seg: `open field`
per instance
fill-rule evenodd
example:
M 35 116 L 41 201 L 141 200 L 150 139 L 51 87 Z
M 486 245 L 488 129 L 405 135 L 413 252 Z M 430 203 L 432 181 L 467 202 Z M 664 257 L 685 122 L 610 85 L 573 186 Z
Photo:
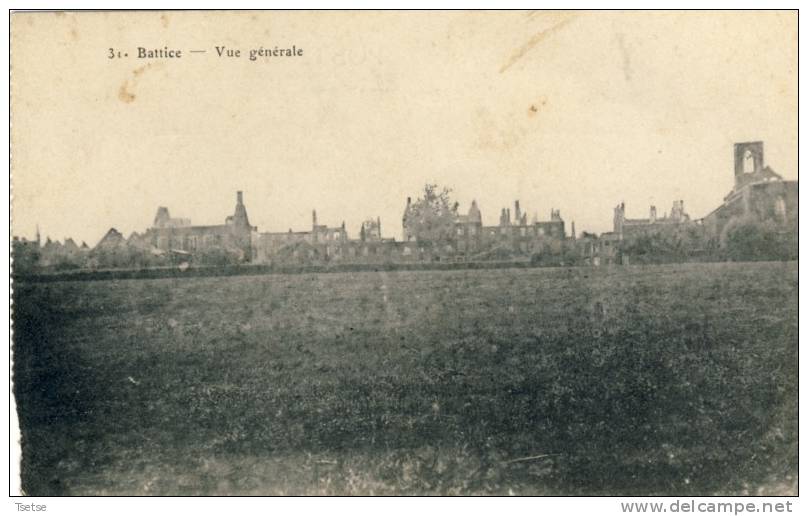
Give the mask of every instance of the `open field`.
M 15 284 L 15 389 L 23 435 L 23 486 L 28 494 L 657 494 L 795 493 L 797 482 L 797 263 L 754 263 L 644 267 L 317 274 Z

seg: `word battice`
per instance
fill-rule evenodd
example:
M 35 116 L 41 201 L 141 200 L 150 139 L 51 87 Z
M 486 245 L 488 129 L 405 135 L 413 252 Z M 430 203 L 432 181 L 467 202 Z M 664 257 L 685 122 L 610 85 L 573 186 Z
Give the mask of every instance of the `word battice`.
M 147 49 L 143 47 L 137 47 L 137 57 L 142 59 L 143 58 L 151 59 L 160 58 L 182 58 L 182 50 L 174 49 L 170 49 L 166 46 L 161 49 Z

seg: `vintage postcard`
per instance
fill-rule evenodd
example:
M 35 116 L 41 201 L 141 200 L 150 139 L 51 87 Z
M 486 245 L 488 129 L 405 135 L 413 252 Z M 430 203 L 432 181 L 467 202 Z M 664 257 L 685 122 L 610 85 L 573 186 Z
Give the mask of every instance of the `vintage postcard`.
M 602 496 L 797 495 L 798 486 L 797 384 L 798 320 L 797 11 L 99 11 L 11 13 L 12 373 L 20 493 L 33 496 L 160 495 L 541 495 Z

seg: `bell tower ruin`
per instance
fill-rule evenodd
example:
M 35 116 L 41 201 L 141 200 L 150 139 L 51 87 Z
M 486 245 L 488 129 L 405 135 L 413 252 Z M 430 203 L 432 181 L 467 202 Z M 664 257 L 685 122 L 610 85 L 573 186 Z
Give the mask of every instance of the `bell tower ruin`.
M 759 174 L 763 171 L 764 165 L 764 149 L 762 141 L 735 143 L 734 148 L 735 180 L 736 187 L 741 186 L 750 174 Z

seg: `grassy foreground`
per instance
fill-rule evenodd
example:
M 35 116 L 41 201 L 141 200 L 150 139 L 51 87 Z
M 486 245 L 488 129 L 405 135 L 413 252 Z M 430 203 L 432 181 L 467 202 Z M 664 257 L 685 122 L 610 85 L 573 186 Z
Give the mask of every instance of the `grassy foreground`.
M 315 274 L 212 278 L 14 284 L 14 387 L 22 434 L 22 482 L 27 494 L 738 494 L 785 494 L 797 490 L 797 263 L 679 265 L 650 267 Z

